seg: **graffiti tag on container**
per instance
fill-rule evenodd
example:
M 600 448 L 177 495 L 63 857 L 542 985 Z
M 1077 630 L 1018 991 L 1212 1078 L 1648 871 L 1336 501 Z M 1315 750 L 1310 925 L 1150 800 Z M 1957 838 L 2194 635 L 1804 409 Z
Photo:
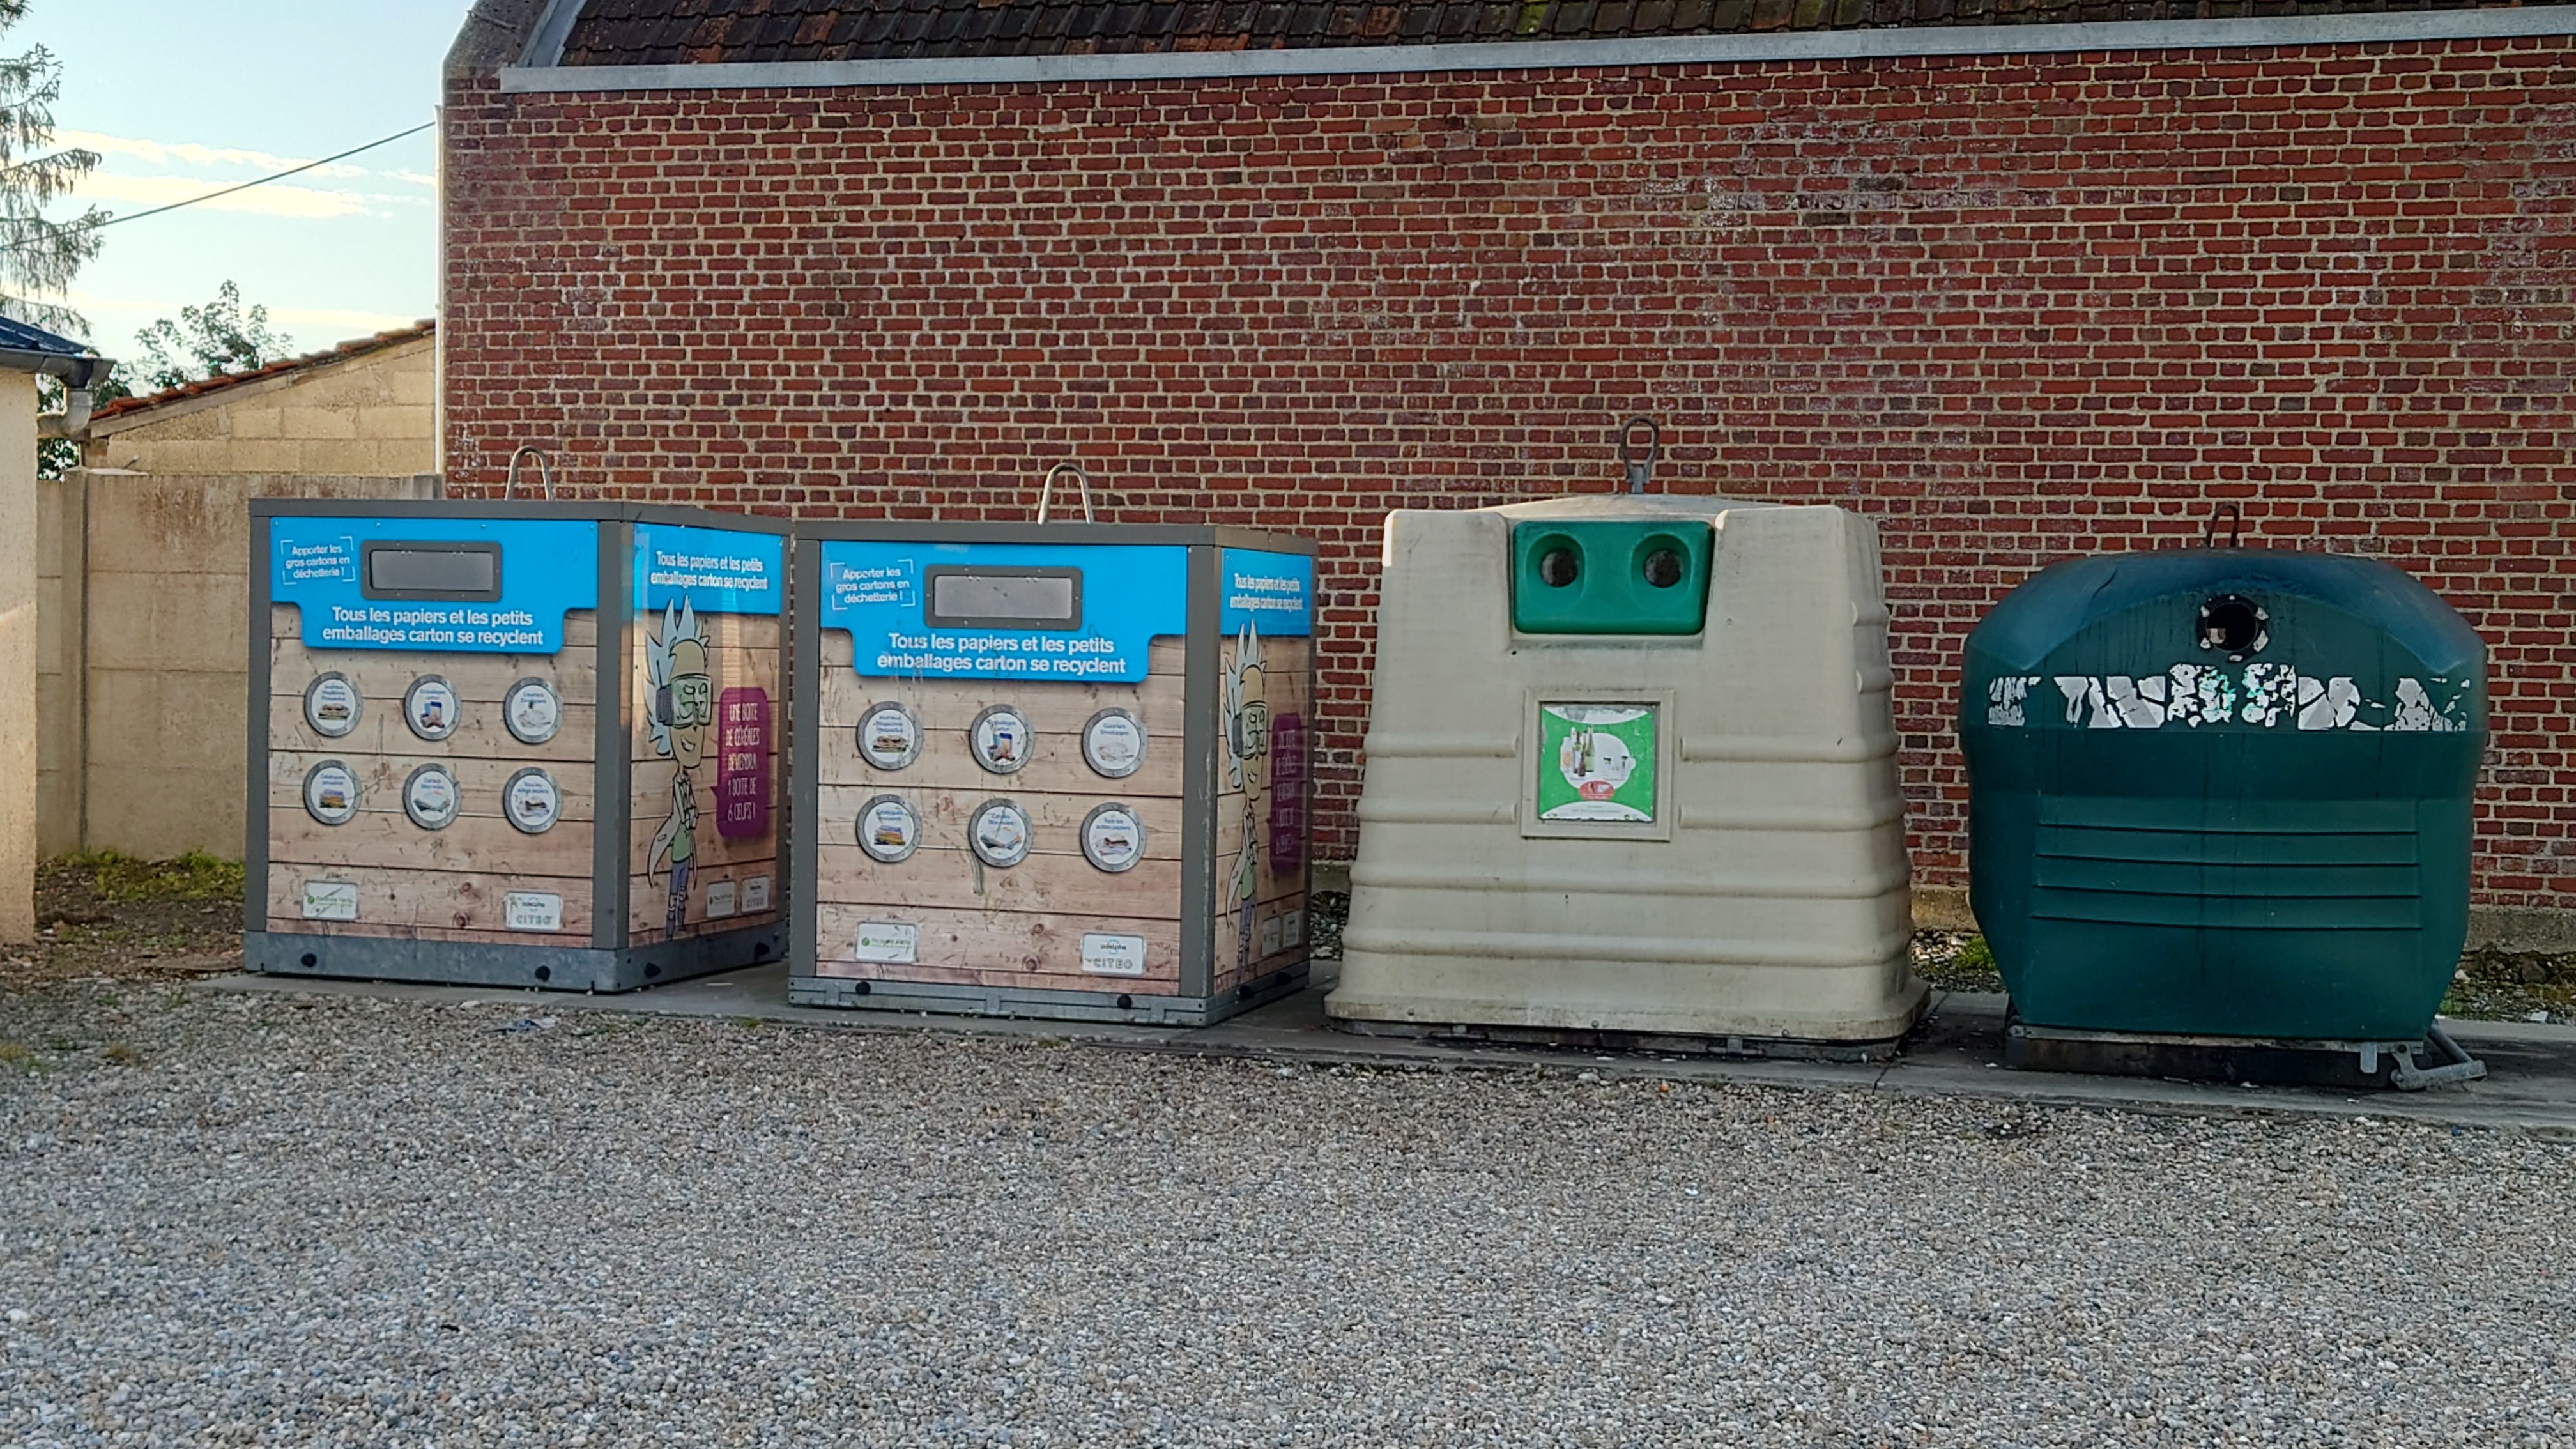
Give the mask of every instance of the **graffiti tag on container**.
M 2022 728 L 2062 708 L 2062 722 L 2070 727 L 2152 729 L 2227 724 L 2319 730 L 2437 733 L 2467 730 L 2465 689 L 2444 677 L 2396 679 L 2390 701 L 2367 697 L 2350 676 L 2312 676 L 2282 663 L 2254 663 L 2237 669 L 2179 663 L 2160 674 L 2002 676 L 1988 681 L 1987 724 L 1999 728 Z

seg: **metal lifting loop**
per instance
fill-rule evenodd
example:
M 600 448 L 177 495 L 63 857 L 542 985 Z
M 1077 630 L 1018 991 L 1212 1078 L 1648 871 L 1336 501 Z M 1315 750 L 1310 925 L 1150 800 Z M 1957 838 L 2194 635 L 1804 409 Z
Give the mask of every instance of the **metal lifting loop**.
M 1619 443 L 1619 455 L 1626 469 L 1629 494 L 1644 494 L 1651 470 L 1659 455 L 1660 427 L 1653 419 L 1640 415 L 1629 420 L 1622 428 Z M 1636 443 L 1640 426 L 1646 431 L 1642 448 Z
M 552 501 L 555 496 L 547 455 L 541 450 L 531 445 L 522 445 L 514 451 L 509 462 L 504 495 L 505 500 L 514 496 L 520 461 L 524 457 L 533 456 L 536 460 L 545 499 Z
M 2242 516 L 2240 506 L 2233 502 L 2227 502 L 2214 509 L 2205 527 L 2204 548 L 2214 548 L 2219 517 L 2223 514 L 2229 518 L 2229 541 L 2226 546 L 2232 549 L 2240 546 Z
M 1041 526 L 1048 522 L 1053 485 L 1058 475 L 1070 471 L 1077 480 L 1085 524 L 1094 522 L 1093 508 L 1087 471 L 1077 462 L 1067 461 L 1053 465 L 1045 475 L 1037 507 L 1036 522 Z

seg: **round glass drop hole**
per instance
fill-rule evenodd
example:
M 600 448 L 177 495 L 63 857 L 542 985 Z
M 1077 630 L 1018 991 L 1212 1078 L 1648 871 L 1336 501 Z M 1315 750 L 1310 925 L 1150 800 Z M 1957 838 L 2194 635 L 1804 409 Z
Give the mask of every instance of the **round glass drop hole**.
M 2217 651 L 2238 658 L 2260 650 L 2267 642 L 2267 613 L 2251 601 L 2241 596 L 2230 594 L 2210 598 L 2200 606 L 2198 621 L 2198 639 L 2201 648 Z
M 1670 547 L 1657 547 L 1645 555 L 1642 564 L 1643 577 L 1650 586 L 1659 589 L 1671 588 L 1681 581 L 1686 571 L 1686 562 L 1678 551 Z
M 1578 557 L 1572 548 L 1561 546 L 1546 549 L 1539 561 L 1538 570 L 1541 581 L 1550 588 L 1562 588 L 1570 586 L 1576 581 L 1580 571 Z
M 308 952 L 301 955 L 299 959 L 302 966 L 306 968 L 312 968 L 317 964 L 318 958 L 316 954 Z
M 542 981 L 550 980 L 551 974 L 551 967 L 540 965 L 534 969 L 533 975 L 537 980 Z

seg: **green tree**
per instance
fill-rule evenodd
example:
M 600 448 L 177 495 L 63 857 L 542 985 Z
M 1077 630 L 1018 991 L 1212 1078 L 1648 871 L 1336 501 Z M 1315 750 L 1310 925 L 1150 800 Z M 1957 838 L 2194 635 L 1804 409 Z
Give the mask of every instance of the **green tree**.
M 292 338 L 270 329 L 264 305 L 243 306 L 236 283 L 226 279 L 214 300 L 202 306 L 182 306 L 178 322 L 163 317 L 136 335 L 147 357 L 137 361 L 138 374 L 154 389 L 169 389 L 211 376 L 252 370 L 289 355 Z
M 0 312 L 48 330 L 72 334 L 86 333 L 84 320 L 58 300 L 82 265 L 96 255 L 102 242 L 96 233 L 107 214 L 92 206 L 68 221 L 49 220 L 44 211 L 67 194 L 100 163 L 97 153 L 78 149 L 51 150 L 53 131 L 52 105 L 60 98 L 60 65 L 48 50 L 39 46 L 13 58 L 0 58 Z M 31 0 L 0 0 L 0 37 L 25 18 Z

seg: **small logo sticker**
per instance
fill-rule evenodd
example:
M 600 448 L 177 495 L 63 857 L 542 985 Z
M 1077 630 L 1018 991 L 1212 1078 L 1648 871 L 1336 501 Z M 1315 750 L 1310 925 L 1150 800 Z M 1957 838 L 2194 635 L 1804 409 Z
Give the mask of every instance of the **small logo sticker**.
M 1087 933 L 1081 937 L 1081 970 L 1091 974 L 1134 977 L 1145 975 L 1147 942 L 1143 936 L 1102 933 Z
M 550 893 L 513 893 L 505 893 L 505 925 L 508 930 L 528 932 L 556 932 L 562 929 L 563 904 L 561 895 Z
M 329 921 L 354 921 L 358 918 L 359 888 L 355 883 L 328 881 L 307 881 L 302 887 L 302 914 L 305 919 Z
M 771 910 L 771 878 L 765 875 L 748 878 L 743 882 L 741 892 L 742 910 L 747 913 L 759 913 Z
M 707 886 L 705 913 L 708 918 L 729 917 L 738 913 L 738 888 L 735 882 L 727 880 L 713 881 Z
M 885 964 L 914 964 L 917 956 L 919 929 L 917 925 L 888 922 L 862 922 L 856 933 L 855 958 L 862 962 Z

